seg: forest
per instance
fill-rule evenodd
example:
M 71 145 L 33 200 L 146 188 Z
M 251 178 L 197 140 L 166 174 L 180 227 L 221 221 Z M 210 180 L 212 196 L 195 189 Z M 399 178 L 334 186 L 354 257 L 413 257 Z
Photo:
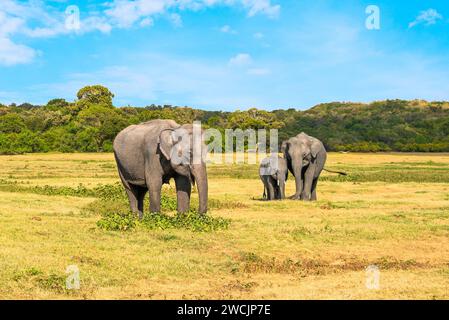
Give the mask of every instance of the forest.
M 292 108 L 269 111 L 253 108 L 243 111 L 238 110 L 233 112 L 207 111 L 185 106 L 158 105 L 152 104 L 145 107 L 114 107 L 113 102 L 114 94 L 106 87 L 99 85 L 85 87 L 78 91 L 75 101 L 71 102 L 59 98 L 50 100 L 46 105 L 34 105 L 29 103 L 4 105 L 0 103 L 0 154 L 17 154 L 41 152 L 112 152 L 112 142 L 117 133 L 127 126 L 155 119 L 172 119 L 181 124 L 200 120 L 205 128 L 216 128 L 224 134 L 224 129 L 279 129 L 280 142 L 303 131 L 322 140 L 329 151 L 372 152 L 387 152 L 391 151 L 410 152 L 449 152 L 449 102 L 441 101 L 428 102 L 423 100 L 388 100 L 369 103 L 336 102 L 320 104 L 304 111 Z

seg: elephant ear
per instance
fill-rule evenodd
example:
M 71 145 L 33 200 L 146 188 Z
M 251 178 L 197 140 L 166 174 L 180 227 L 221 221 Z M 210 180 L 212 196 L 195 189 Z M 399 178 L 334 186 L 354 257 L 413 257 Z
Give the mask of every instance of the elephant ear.
M 167 129 L 162 131 L 160 135 L 158 140 L 159 148 L 167 160 L 171 160 L 171 152 L 174 145 L 174 139 L 173 135 L 174 131 L 171 129 Z
M 288 141 L 284 141 L 281 146 L 281 150 L 280 150 L 282 154 L 283 154 L 285 159 L 288 158 L 285 156 L 287 156 L 290 146 L 290 142 Z
M 314 159 L 315 157 L 316 159 L 317 155 L 321 149 L 322 144 L 321 143 L 318 139 L 315 138 L 311 138 L 311 154 Z

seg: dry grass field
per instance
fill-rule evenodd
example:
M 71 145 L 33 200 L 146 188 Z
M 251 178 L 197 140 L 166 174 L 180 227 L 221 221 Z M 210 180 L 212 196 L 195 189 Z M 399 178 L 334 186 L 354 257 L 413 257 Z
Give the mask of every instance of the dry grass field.
M 229 219 L 229 227 L 212 231 L 200 232 L 180 228 L 152 229 L 137 227 L 127 231 L 108 231 L 99 227 L 101 204 L 92 190 L 100 185 L 115 185 L 118 179 L 112 154 L 41 154 L 0 157 L 0 299 L 288 299 L 449 299 L 449 154 L 342 154 L 330 153 L 327 168 L 348 171 L 348 178 L 325 173 L 318 187 L 319 202 L 311 203 L 287 200 L 267 203 L 261 200 L 263 188 L 257 174 L 257 165 L 208 165 L 210 198 L 213 203 L 210 216 Z M 81 286 L 79 290 L 66 290 L 66 267 L 75 264 L 80 270 Z M 380 288 L 371 290 L 366 285 L 366 267 L 374 264 L 380 269 Z M 294 183 L 290 176 L 287 186 L 288 194 L 293 194 Z M 173 184 L 164 191 L 172 194 Z

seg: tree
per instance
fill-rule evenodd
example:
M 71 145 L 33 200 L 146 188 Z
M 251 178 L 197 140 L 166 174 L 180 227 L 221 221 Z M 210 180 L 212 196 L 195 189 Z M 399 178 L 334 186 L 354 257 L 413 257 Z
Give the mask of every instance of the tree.
M 68 107 L 70 105 L 65 99 L 61 99 L 57 98 L 58 99 L 53 99 L 47 102 L 46 109 L 53 111 L 57 111 Z
M 24 121 L 18 114 L 10 113 L 0 116 L 0 132 L 3 133 L 20 133 L 22 130 L 26 128 Z
M 346 150 L 372 152 L 388 150 L 434 152 L 449 151 L 449 102 L 428 102 L 420 100 L 409 101 L 397 100 L 378 101 L 369 104 L 332 102 L 318 105 L 308 110 L 302 111 L 295 109 L 268 111 L 253 108 L 246 111 L 225 112 L 217 111 L 205 111 L 194 108 L 152 104 L 145 108 L 128 107 L 115 109 L 112 104 L 113 94 L 104 86 L 96 85 L 82 88 L 77 94 L 78 100 L 72 103 L 60 98 L 50 100 L 45 106 L 41 107 L 26 103 L 19 106 L 12 104 L 8 106 L 0 104 L 0 154 L 7 153 L 58 151 L 65 152 L 86 151 L 95 152 L 112 150 L 112 142 L 118 132 L 129 125 L 156 119 L 172 119 L 180 124 L 191 123 L 195 120 L 200 120 L 205 128 L 212 127 L 217 129 L 223 134 L 225 129 L 279 129 L 279 138 L 280 142 L 301 132 L 305 132 L 322 140 L 328 150 Z
M 284 123 L 276 119 L 275 115 L 269 112 L 253 108 L 246 111 L 236 111 L 230 114 L 228 118 L 228 127 L 235 129 L 239 128 L 240 129 L 278 129 L 283 127 Z
M 77 96 L 79 102 L 86 104 L 91 104 L 100 105 L 106 107 L 113 107 L 112 100 L 114 98 L 114 94 L 110 92 L 108 88 L 100 85 L 94 85 L 92 86 L 87 86 L 83 88 L 78 91 Z
M 95 132 L 98 147 L 100 145 L 100 150 L 105 141 L 112 141 L 119 132 L 129 124 L 123 115 L 122 111 L 118 109 L 112 109 L 99 105 L 91 105 L 91 106 L 83 110 L 79 113 L 77 118 L 83 128 L 94 128 L 98 130 L 90 132 Z

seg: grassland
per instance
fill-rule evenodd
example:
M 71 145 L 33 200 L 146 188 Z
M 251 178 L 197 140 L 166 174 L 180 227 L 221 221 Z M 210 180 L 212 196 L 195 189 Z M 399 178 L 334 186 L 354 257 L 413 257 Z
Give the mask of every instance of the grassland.
M 348 178 L 325 173 L 319 184 L 319 202 L 305 203 L 296 201 L 268 202 L 261 201 L 262 187 L 257 175 L 257 165 L 212 165 L 208 166 L 212 217 L 231 221 L 227 228 L 206 232 L 197 232 L 181 228 L 159 229 L 136 228 L 126 231 L 107 231 L 98 227 L 97 223 L 105 209 L 98 197 L 99 191 L 115 185 L 118 180 L 112 154 L 42 154 L 0 157 L 0 299 L 99 299 L 103 298 L 160 299 L 247 299 L 388 299 L 449 299 L 449 154 L 329 154 L 328 168 L 348 171 Z M 78 265 L 82 284 L 80 290 L 65 289 L 66 269 L 68 265 Z M 376 264 L 380 270 L 380 288 L 372 291 L 366 287 L 366 268 Z M 294 184 L 290 178 L 287 189 L 289 194 L 293 193 Z M 166 194 L 173 194 L 172 186 L 165 189 Z

